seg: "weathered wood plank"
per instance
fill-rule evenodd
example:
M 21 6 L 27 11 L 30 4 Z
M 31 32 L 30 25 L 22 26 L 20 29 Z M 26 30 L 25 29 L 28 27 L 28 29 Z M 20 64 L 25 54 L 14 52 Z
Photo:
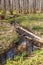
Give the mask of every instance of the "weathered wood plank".
M 17 28 L 19 31 L 20 33 L 20 30 L 23 35 L 22 31 L 24 31 L 27 35 L 27 37 L 33 40 L 43 44 L 43 39 L 38 36 L 36 36 L 36 35 L 32 33 L 20 26 L 17 26 Z M 38 44 L 38 43 L 37 42 L 37 44 Z

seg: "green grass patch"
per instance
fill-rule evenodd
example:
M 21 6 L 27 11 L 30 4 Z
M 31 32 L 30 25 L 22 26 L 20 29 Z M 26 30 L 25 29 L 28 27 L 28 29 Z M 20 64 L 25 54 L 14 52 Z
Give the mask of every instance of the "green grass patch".
M 7 60 L 6 64 L 4 65 L 35 65 L 33 64 L 38 65 L 39 65 L 43 63 L 43 62 L 40 61 L 43 61 L 43 48 L 42 50 L 38 50 L 33 52 L 32 54 L 35 55 L 33 57 L 29 57 L 29 58 L 24 60 L 23 53 L 21 56 L 17 56 L 16 55 L 15 60 L 11 61 L 12 60 Z
M 43 29 L 43 13 L 41 14 L 33 14 L 23 15 L 13 18 L 8 17 L 8 16 L 7 14 L 4 20 L 4 21 L 8 23 L 9 22 L 10 23 L 12 21 L 19 23 L 19 24 L 24 26 L 30 29 L 31 31 L 32 29 L 32 32 L 38 31 L 40 34 L 41 35 L 42 35 Z
M 43 27 L 41 26 L 33 26 L 32 30 L 37 30 L 38 31 L 43 30 Z

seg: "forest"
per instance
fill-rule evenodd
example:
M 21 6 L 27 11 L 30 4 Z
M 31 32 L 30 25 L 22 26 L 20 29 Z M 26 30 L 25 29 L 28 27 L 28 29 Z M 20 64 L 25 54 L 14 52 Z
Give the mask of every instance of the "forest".
M 37 12 L 38 13 L 43 12 L 43 0 L 0 0 L 0 10 L 4 10 L 2 11 L 6 12 L 10 11 L 11 13 L 12 11 L 14 12 L 11 14 L 17 13 L 21 13 L 19 12 L 24 13 L 32 13 L 33 11 L 33 13 Z
M 0 65 L 43 65 L 43 0 L 0 0 Z

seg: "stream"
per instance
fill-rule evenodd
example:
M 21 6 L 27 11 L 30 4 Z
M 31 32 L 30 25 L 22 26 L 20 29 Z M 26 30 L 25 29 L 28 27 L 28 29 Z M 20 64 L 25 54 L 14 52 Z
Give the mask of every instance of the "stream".
M 5 61 L 10 58 L 11 59 L 13 59 L 16 54 L 16 47 L 13 47 L 13 48 L 8 51 L 9 52 L 2 54 L 4 55 L 0 55 L 0 61 L 1 65 L 3 65 L 7 62 Z M 29 54 L 33 51 L 37 49 L 31 44 L 27 41 L 26 40 L 22 40 L 16 44 L 18 44 L 19 47 L 21 43 L 22 45 L 22 42 L 25 48 L 25 50 L 29 57 Z M 28 44 L 27 45 L 27 43 L 28 43 Z

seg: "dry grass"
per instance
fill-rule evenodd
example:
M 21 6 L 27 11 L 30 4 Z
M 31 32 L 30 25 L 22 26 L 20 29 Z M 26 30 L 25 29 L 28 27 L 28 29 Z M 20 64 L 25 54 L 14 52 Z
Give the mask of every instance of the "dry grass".
M 34 33 L 39 36 L 43 38 L 43 14 L 32 14 L 28 15 L 24 15 L 16 18 L 15 20 L 20 24 L 28 28 Z
M 9 23 L 2 22 L 2 24 L 0 21 L 0 53 L 4 50 L 8 48 L 9 46 L 13 44 L 12 42 L 14 41 L 15 43 L 17 36 L 17 34 L 15 29 L 13 25 L 12 27 Z

